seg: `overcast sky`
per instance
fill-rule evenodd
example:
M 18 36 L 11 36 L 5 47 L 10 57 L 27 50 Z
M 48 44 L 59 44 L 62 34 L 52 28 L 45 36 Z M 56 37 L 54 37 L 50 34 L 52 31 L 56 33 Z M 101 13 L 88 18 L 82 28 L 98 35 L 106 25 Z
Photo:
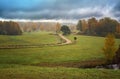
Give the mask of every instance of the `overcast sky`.
M 120 20 L 120 0 L 0 0 L 0 18 L 5 19 L 29 19 L 33 20 L 46 19 L 75 19 L 77 20 L 82 18 L 97 17 L 97 18 L 104 17 L 110 17 L 115 18 L 119 20 Z

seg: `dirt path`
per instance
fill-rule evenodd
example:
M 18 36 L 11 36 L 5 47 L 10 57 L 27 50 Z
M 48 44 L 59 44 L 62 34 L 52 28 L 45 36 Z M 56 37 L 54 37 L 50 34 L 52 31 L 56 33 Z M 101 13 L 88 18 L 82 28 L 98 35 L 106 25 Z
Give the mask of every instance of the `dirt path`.
M 72 41 L 68 39 L 64 36 L 62 34 L 58 34 L 58 35 L 61 39 L 65 41 L 64 43 L 60 44 L 61 45 L 65 45 L 72 44 Z

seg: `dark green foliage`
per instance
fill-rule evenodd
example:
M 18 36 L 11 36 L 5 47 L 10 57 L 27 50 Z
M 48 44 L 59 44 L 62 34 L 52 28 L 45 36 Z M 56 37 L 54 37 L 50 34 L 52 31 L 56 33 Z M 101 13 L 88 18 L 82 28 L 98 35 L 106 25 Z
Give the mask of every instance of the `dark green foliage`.
M 115 54 L 116 54 L 114 59 L 114 63 L 120 64 L 120 44 L 119 47 Z
M 115 20 L 108 18 L 103 18 L 105 19 L 100 19 L 99 22 L 98 28 L 97 26 L 95 33 L 96 32 L 97 35 L 104 36 L 108 34 L 109 33 L 114 33 L 115 35 L 116 29 L 117 24 L 118 26 L 118 22 Z
M 0 35 L 21 35 L 22 33 L 22 32 L 18 24 L 18 23 L 10 21 L 11 22 L 1 22 L 0 20 Z
M 82 31 L 82 20 L 79 20 L 79 21 L 76 27 L 78 31 Z
M 97 18 L 92 18 L 88 20 L 88 31 L 90 35 L 95 35 L 96 34 L 95 30 L 97 27 L 97 23 L 98 23 L 96 19 Z
M 61 30 L 63 33 L 63 35 L 67 35 L 71 34 L 71 32 L 68 26 L 67 25 L 63 25 L 61 28 Z

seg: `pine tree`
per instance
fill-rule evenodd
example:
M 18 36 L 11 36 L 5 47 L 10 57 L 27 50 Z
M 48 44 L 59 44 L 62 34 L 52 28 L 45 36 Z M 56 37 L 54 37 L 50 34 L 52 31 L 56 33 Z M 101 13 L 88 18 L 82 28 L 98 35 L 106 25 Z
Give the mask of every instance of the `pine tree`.
M 77 25 L 76 26 L 77 29 L 80 33 L 82 30 L 82 20 L 79 20 Z

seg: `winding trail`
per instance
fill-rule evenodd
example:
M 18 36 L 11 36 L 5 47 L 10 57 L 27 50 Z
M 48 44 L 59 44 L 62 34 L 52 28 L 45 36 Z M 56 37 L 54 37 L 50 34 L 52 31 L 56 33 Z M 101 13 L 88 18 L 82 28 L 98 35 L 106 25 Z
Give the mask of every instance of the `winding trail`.
M 60 44 L 61 45 L 65 45 L 72 44 L 72 41 L 68 39 L 64 36 L 62 34 L 58 34 L 58 35 L 61 39 L 65 41 L 64 43 Z

